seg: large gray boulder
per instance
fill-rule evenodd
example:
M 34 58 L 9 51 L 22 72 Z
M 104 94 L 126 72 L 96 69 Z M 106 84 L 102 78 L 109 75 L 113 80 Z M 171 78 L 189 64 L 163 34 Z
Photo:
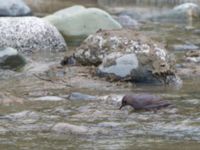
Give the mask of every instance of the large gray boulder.
M 80 63 L 84 65 L 93 65 L 97 66 L 97 75 L 102 76 L 109 77 L 116 80 L 129 80 L 135 82 L 145 82 L 156 83 L 177 84 L 182 82 L 175 73 L 173 60 L 162 45 L 132 30 L 124 29 L 122 30 L 99 31 L 95 34 L 89 36 L 76 51 L 74 54 L 75 59 Z
M 158 16 L 154 16 L 150 19 L 157 21 L 166 22 L 178 22 L 182 23 L 183 22 L 190 23 L 194 21 L 196 21 L 200 19 L 200 8 L 197 4 L 191 3 L 183 3 L 185 4 L 181 4 L 173 8 L 173 9 L 166 12 L 162 14 L 156 15 Z
M 17 17 L 13 18 L 9 17 L 2 17 L 4 18 L 0 18 L 0 47 L 12 47 L 18 50 L 18 51 L 27 52 L 43 50 L 46 51 L 64 51 L 66 48 L 66 44 L 63 38 L 56 28 L 47 22 L 39 18 L 35 17 Z
M 89 35 L 93 33 L 94 33 L 100 29 L 117 29 L 121 28 L 121 25 L 116 21 L 106 12 L 100 9 L 96 8 L 86 8 L 82 6 L 72 6 L 74 7 L 67 8 L 59 11 L 55 13 L 44 18 L 44 19 L 48 21 L 57 27 L 57 28 L 63 35 L 69 44 L 76 45 L 78 44 L 85 38 Z
M 23 0 L 0 0 L 0 16 L 24 16 L 31 15 L 31 9 L 25 4 Z
M 10 47 L 6 47 L 8 48 L 0 48 L 0 68 L 5 69 L 14 69 L 14 70 L 18 69 L 22 67 L 26 64 L 26 61 L 20 54 L 19 55 L 17 50 Z

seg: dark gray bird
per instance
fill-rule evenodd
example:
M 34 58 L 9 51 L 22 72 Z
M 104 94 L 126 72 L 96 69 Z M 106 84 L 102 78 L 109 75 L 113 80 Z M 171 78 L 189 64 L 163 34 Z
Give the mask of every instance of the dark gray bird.
M 121 107 L 118 109 L 120 109 L 125 106 L 128 105 L 132 106 L 135 110 L 157 110 L 162 108 L 167 107 L 171 105 L 171 103 L 167 101 L 161 99 L 161 97 L 149 94 L 135 94 L 133 95 L 125 95 L 122 99 Z

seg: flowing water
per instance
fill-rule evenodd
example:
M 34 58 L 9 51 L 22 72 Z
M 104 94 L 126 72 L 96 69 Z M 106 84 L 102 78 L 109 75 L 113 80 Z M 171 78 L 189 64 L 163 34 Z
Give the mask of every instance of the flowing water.
M 18 72 L 6 71 L 0 71 L 0 91 L 7 94 L 15 97 L 12 103 L 1 102 L 0 109 L 0 149 L 5 150 L 48 150 L 52 149 L 59 150 L 95 149 L 102 150 L 119 150 L 123 149 L 132 150 L 132 149 L 145 150 L 162 150 L 174 149 L 181 150 L 185 149 L 196 150 L 200 149 L 200 76 L 184 78 L 183 85 L 181 89 L 163 86 L 143 85 L 138 85 L 127 83 L 120 83 L 108 82 L 102 79 L 93 76 L 89 73 L 92 69 L 88 67 L 73 66 L 63 68 L 58 65 L 65 54 L 61 53 L 57 54 L 47 53 L 41 53 L 30 56 L 32 60 L 24 69 Z M 170 49 L 171 45 L 178 44 L 189 43 L 200 45 L 199 35 L 185 29 L 185 25 L 175 25 L 146 23 L 141 28 L 143 33 L 161 42 L 167 43 L 170 51 L 176 55 L 179 63 L 182 59 L 183 52 L 177 51 Z M 122 96 L 127 93 L 150 93 L 158 95 L 174 103 L 174 107 L 161 110 L 157 112 L 134 112 L 130 107 L 126 107 L 119 111 L 120 101 Z M 93 100 L 70 100 L 69 95 L 74 92 L 78 92 L 91 95 L 97 97 Z M 55 125 L 59 123 L 68 123 L 73 125 L 77 125 L 77 131 L 73 130 L 69 132 L 62 128 L 54 129 Z M 79 132 L 78 128 L 86 128 L 87 132 Z M 37 98 L 45 96 L 52 96 L 43 100 Z M 53 95 L 60 98 L 51 100 Z M 194 25 L 194 30 L 200 28 Z M 72 53 L 73 47 L 72 51 L 68 51 L 67 54 Z M 17 97 L 22 101 L 16 101 Z

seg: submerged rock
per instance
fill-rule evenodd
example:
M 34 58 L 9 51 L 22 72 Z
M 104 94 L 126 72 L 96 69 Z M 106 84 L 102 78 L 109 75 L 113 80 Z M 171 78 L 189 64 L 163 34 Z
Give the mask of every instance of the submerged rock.
M 57 132 L 55 133 L 66 134 L 86 134 L 88 132 L 88 128 L 87 127 L 74 125 L 67 123 L 57 123 L 54 127 L 53 125 L 52 131 Z
M 98 66 L 97 75 L 110 77 L 119 80 L 128 80 L 136 82 L 150 82 L 157 83 L 178 84 L 182 82 L 175 73 L 174 67 L 174 60 L 170 56 L 162 45 L 132 30 L 123 29 L 121 30 L 100 31 L 93 35 L 91 35 L 84 41 L 80 47 L 78 47 L 74 55 L 78 62 L 84 65 L 93 65 Z
M 0 38 L 0 47 L 12 47 L 22 52 L 31 52 L 43 50 L 44 51 L 62 51 L 66 50 L 66 44 L 63 38 L 55 27 L 41 19 L 36 17 L 17 17 L 13 18 L 9 17 L 4 17 L 6 18 L 0 18 L 0 34 L 2 35 Z
M 157 21 L 175 22 L 182 22 L 191 23 L 192 21 L 196 21 L 200 19 L 200 8 L 197 4 L 191 3 L 183 3 L 185 4 L 181 4 L 175 7 L 171 10 L 162 14 L 155 16 L 154 16 L 150 19 Z
M 89 35 L 93 33 L 94 33 L 100 29 L 117 29 L 121 28 L 121 25 L 116 21 L 106 12 L 100 9 L 96 8 L 88 8 L 88 9 L 82 6 L 72 6 L 74 7 L 67 8 L 59 11 L 55 13 L 44 18 L 44 19 L 48 21 L 57 27 L 57 28 L 63 35 L 64 36 L 68 43 L 74 44 L 78 44 L 85 38 Z
M 22 57 L 24 56 L 19 55 L 16 49 L 10 48 L 12 47 L 8 47 L 6 48 L 1 48 L 0 51 L 0 68 L 5 69 L 18 69 L 22 67 L 26 64 L 26 60 Z
M 31 15 L 31 13 L 32 13 L 30 8 L 25 4 L 23 0 L 0 0 L 0 16 L 24 16 Z

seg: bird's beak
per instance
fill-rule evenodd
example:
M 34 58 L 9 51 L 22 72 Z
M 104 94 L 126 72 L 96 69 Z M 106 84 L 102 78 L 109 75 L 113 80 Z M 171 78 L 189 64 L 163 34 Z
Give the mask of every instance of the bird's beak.
M 119 109 L 120 111 L 123 106 L 124 108 L 124 105 L 121 105 Z

